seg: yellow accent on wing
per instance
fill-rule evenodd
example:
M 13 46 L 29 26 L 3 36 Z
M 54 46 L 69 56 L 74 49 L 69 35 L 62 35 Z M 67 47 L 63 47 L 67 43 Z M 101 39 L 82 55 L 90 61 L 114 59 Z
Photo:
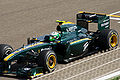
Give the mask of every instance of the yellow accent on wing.
M 20 51 L 16 51 L 14 52 L 18 52 Z
M 83 11 L 78 12 L 81 13 L 86 13 L 90 14 L 88 13 L 92 14 L 105 15 L 113 17 L 120 17 L 119 15 L 113 15 L 102 13 L 89 12 Z
M 13 53 L 9 55 L 4 59 L 4 61 L 8 61 L 9 58 L 14 55 Z
M 33 38 L 33 40 L 37 40 L 37 38 Z
M 91 12 L 81 11 L 78 13 L 86 13 L 90 14 L 88 13 L 93 14 L 103 15 L 107 15 L 104 13 L 99 13 Z
M 30 76 L 30 78 L 34 78 L 34 77 L 44 74 L 42 73 L 38 73 L 34 76 Z
M 39 73 L 37 74 L 35 75 L 37 76 L 42 75 L 44 73 Z
M 74 24 L 76 23 L 70 22 L 65 22 L 61 25 L 68 24 Z
M 72 44 L 85 40 L 92 40 L 88 38 L 83 38 L 85 39 L 82 39 L 69 43 Z
M 1 72 L 5 74 L 6 73 L 8 73 L 8 71 L 4 70 L 6 71 Z
M 56 20 L 57 23 L 63 22 L 61 23 L 67 22 L 65 21 Z
M 62 25 L 67 24 L 75 24 L 75 23 L 67 21 L 63 21 L 57 20 L 55 21 L 60 23 L 61 21 Z

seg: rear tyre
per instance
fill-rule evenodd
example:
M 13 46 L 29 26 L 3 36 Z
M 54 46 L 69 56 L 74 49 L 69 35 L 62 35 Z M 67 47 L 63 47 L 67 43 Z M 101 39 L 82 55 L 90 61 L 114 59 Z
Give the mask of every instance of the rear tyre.
M 43 51 L 42 51 L 38 57 L 38 66 L 43 67 L 44 72 L 49 71 L 47 72 L 51 72 L 55 70 L 57 61 L 56 56 L 54 52 L 54 51 L 49 50 L 45 50 Z
M 8 55 L 13 51 L 13 49 L 10 45 L 4 44 L 0 44 L 0 61 L 1 61 Z
M 110 49 L 108 48 L 112 49 L 116 48 L 119 44 L 119 36 L 117 32 L 117 31 L 111 29 L 108 29 L 100 31 L 99 40 L 99 44 L 100 48 L 105 50 L 106 49 Z

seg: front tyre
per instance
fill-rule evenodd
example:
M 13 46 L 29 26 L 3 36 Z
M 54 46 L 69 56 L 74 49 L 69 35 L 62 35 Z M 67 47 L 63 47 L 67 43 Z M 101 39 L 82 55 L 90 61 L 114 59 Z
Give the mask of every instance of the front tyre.
M 1 61 L 8 55 L 13 51 L 13 49 L 10 45 L 4 44 L 0 44 L 0 61 Z
M 45 73 L 47 71 L 50 72 L 51 72 L 55 70 L 57 61 L 56 56 L 54 52 L 54 51 L 49 50 L 45 50 L 41 52 L 38 57 L 38 66 L 43 67 Z
M 116 48 L 119 44 L 119 36 L 117 32 L 117 31 L 110 29 L 105 29 L 107 30 L 103 30 L 100 32 L 99 41 L 100 44 L 99 45 L 101 49 L 110 49 L 108 48 L 112 49 Z

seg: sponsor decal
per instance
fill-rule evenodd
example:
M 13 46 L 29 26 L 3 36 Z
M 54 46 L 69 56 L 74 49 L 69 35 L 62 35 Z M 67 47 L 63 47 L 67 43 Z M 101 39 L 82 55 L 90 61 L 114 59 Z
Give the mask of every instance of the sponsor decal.
M 108 19 L 107 19 L 102 22 L 108 22 L 110 20 Z
M 72 43 L 70 42 L 76 41 L 76 39 L 72 39 L 72 40 L 67 41 L 67 43 Z
M 85 51 L 87 48 L 89 44 L 90 43 L 86 42 L 83 47 L 84 47 L 83 51 Z
M 51 47 L 47 48 L 40 49 L 42 50 L 40 51 L 47 50 L 51 50 L 53 48 Z
M 101 24 L 101 28 L 102 27 L 106 26 L 107 27 L 105 28 L 110 27 L 106 25 L 109 25 L 109 22 L 104 22 L 106 23 Z
M 77 28 L 77 26 L 72 26 L 74 27 L 67 28 L 66 31 L 69 32 L 74 32 Z

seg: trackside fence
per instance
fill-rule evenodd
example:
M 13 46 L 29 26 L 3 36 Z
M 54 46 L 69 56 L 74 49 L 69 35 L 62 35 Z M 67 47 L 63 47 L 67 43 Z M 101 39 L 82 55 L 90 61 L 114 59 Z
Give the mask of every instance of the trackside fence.
M 77 60 L 74 64 L 73 62 L 67 65 L 66 65 L 62 68 L 54 71 L 54 72 L 47 74 L 44 75 L 40 77 L 34 79 L 36 80 L 40 79 L 38 80 L 90 80 L 96 78 L 94 77 L 98 77 L 107 73 L 115 70 L 120 68 L 120 48 L 117 48 L 117 49 L 105 52 L 100 53 L 102 52 L 100 52 L 91 56 L 85 57 L 85 58 L 81 60 Z

